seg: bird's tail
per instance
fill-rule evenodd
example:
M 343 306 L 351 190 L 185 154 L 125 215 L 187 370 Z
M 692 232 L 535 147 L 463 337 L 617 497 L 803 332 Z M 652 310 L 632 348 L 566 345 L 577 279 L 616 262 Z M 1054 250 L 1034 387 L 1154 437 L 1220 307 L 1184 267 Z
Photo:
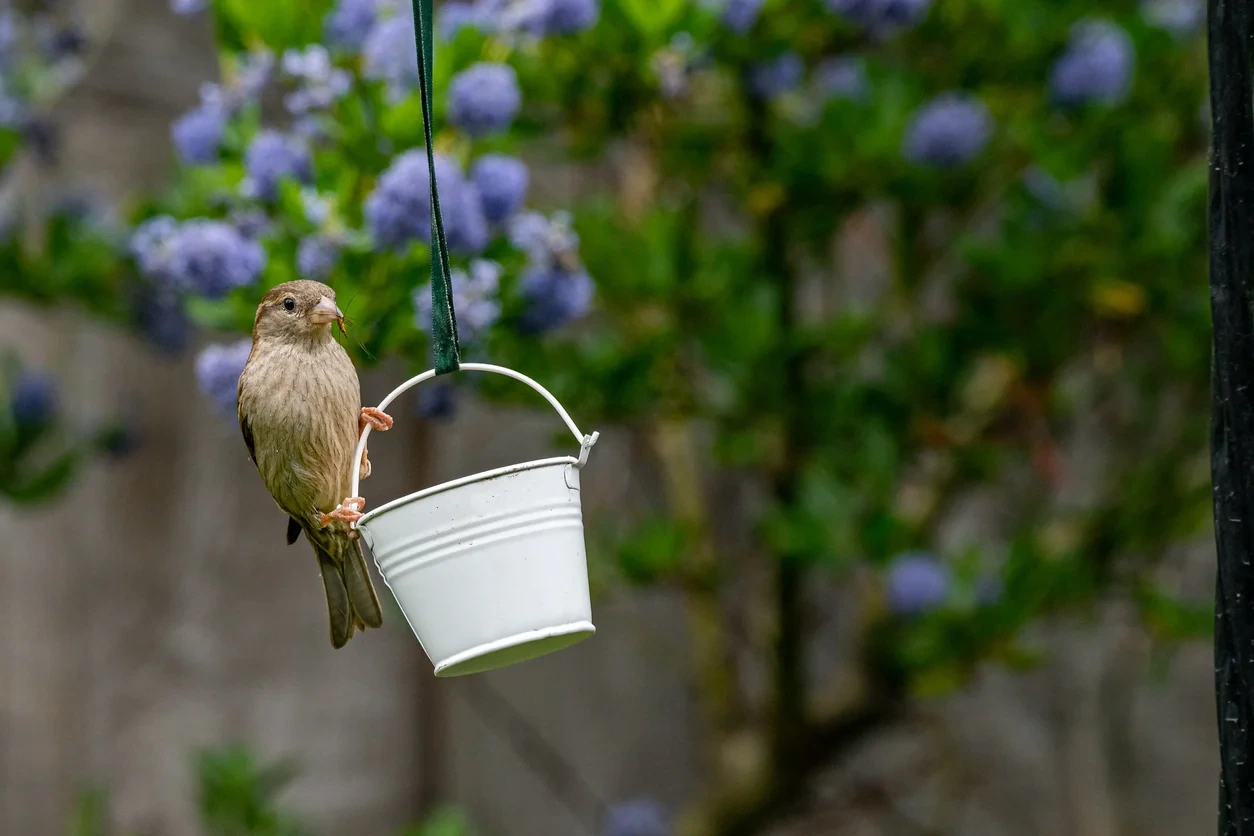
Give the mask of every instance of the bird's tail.
M 313 543 L 326 594 L 330 623 L 330 634 L 333 647 L 340 648 L 346 644 L 356 630 L 363 631 L 368 627 L 377 629 L 382 623 L 382 614 L 379 600 L 368 572 L 365 558 L 358 540 L 337 537 L 333 540 Z

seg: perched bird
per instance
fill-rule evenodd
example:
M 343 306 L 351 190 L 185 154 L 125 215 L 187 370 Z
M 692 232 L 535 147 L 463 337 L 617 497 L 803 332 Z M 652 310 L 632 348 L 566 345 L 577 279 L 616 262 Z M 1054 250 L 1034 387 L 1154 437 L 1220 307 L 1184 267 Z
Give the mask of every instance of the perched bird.
M 284 283 L 270 290 L 256 309 L 251 352 L 238 383 L 238 419 L 249 454 L 277 505 L 288 514 L 287 544 L 293 544 L 303 530 L 317 557 L 329 610 L 331 643 L 336 649 L 344 646 L 356 630 L 381 627 L 382 612 L 357 535 L 348 525 L 361 518 L 364 499 L 347 496 L 351 486 L 350 467 L 361 432 L 368 423 L 376 432 L 390 429 L 393 419 L 375 408 L 361 408 L 358 376 L 344 348 L 332 338 L 332 323 L 344 330 L 343 317 L 331 288 L 319 282 L 303 280 Z M 370 474 L 370 462 L 365 454 L 357 465 L 362 479 Z

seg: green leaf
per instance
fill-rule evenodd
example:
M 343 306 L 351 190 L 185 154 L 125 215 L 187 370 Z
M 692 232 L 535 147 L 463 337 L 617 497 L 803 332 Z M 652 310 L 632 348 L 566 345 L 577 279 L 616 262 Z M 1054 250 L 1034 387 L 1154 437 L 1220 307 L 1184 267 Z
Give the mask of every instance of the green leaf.
M 684 10 L 685 0 L 619 0 L 620 4 L 627 15 L 641 33 L 654 38 L 665 32 Z

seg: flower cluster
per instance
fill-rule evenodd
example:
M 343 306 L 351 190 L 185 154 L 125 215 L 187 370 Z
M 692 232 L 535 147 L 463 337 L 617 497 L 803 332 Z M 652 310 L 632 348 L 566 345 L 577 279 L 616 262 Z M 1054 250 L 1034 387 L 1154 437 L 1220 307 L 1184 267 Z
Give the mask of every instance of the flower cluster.
M 529 171 L 521 160 L 501 154 L 485 154 L 476 161 L 471 171 L 471 178 L 478 190 L 482 201 L 483 213 L 490 224 L 502 224 L 521 208 L 529 183 Z
M 251 339 L 243 339 L 229 344 L 213 344 L 202 350 L 195 361 L 195 374 L 200 391 L 209 401 L 215 411 L 225 417 L 234 417 L 237 410 L 239 380 L 252 348 Z
M 401 99 L 417 87 L 419 78 L 414 32 L 412 17 L 407 17 L 402 13 L 378 21 L 367 34 L 362 46 L 363 74 L 368 79 L 384 82 L 392 99 Z
M 831 10 L 852 23 L 874 34 L 883 35 L 917 24 L 927 14 L 932 0 L 824 0 Z
M 760 14 L 764 0 L 724 0 L 721 17 L 724 26 L 736 33 L 743 34 L 749 31 L 755 24 Z
M 538 37 L 576 34 L 594 26 L 600 15 L 600 0 L 475 0 L 471 2 L 450 2 L 443 6 L 440 15 L 440 31 L 443 37 L 451 38 L 463 27 L 469 26 L 483 31 L 504 35 L 523 35 Z
M 315 111 L 326 110 L 347 93 L 351 87 L 351 75 L 345 70 L 333 65 L 328 49 L 320 45 L 312 45 L 303 50 L 289 50 L 283 55 L 282 67 L 284 75 L 298 83 L 297 89 L 287 94 L 284 101 L 288 111 L 298 116 Z
M 520 324 L 526 332 L 539 333 L 550 331 L 587 314 L 590 309 L 593 296 L 593 281 L 577 260 L 578 237 L 571 227 L 569 214 L 557 213 L 550 219 L 532 211 L 516 216 L 510 226 L 509 234 L 513 245 L 527 254 L 528 264 L 522 276 L 521 289 L 527 305 Z
M 327 43 L 331 46 L 353 51 L 361 49 L 378 19 L 380 0 L 341 0 L 328 15 L 324 23 L 325 36 Z
M 793 52 L 785 52 L 777 58 L 754 67 L 751 79 L 753 91 L 763 98 L 774 98 L 798 88 L 804 78 L 805 66 L 800 56 Z
M 482 136 L 503 131 L 509 127 L 521 107 L 521 94 L 514 68 L 504 64 L 482 62 L 472 65 L 451 79 L 449 90 L 448 117 L 450 122 L 472 136 Z
M 502 267 L 494 261 L 476 259 L 471 262 L 468 270 L 451 269 L 450 278 L 453 294 L 453 302 L 457 317 L 459 337 L 463 343 L 474 343 L 499 319 L 501 307 L 497 298 Z M 432 318 L 431 288 L 423 285 L 414 292 L 416 323 L 423 331 L 430 329 Z
M 1062 105 L 1116 104 L 1124 100 L 1130 90 L 1135 57 L 1131 40 L 1121 28 L 1104 21 L 1086 21 L 1076 25 L 1067 49 L 1054 66 L 1050 79 L 1050 89 L 1055 101 Z
M 375 189 L 366 199 L 364 214 L 368 230 L 377 246 L 401 251 L 415 241 L 428 239 L 431 224 L 430 175 L 425 150 L 414 149 L 397 156 L 379 179 Z M 488 227 L 478 189 L 465 179 L 457 162 L 446 155 L 436 154 L 435 167 L 447 240 L 451 250 L 468 255 L 480 252 L 487 243 Z
M 903 150 L 905 157 L 913 163 L 943 168 L 956 166 L 969 162 L 984 150 L 992 134 L 993 124 L 986 107 L 976 99 L 962 94 L 950 93 L 938 97 L 922 107 L 913 117 L 906 133 Z
M 175 121 L 171 128 L 171 140 L 180 159 L 188 165 L 207 165 L 217 161 L 229 118 L 246 105 L 256 102 L 272 71 L 274 59 L 270 52 L 263 50 L 242 55 L 223 85 L 208 83 L 201 86 L 199 104 Z
M 171 137 L 177 153 L 184 164 L 210 164 L 217 161 L 226 126 L 226 115 L 221 109 L 204 104 L 186 113 L 173 123 L 171 130 Z
M 147 282 L 140 309 L 155 326 L 190 293 L 214 300 L 258 281 L 266 266 L 265 243 L 292 235 L 297 275 L 328 281 L 345 252 L 362 246 L 405 254 L 413 244 L 428 241 L 431 224 L 431 173 L 424 148 L 399 149 L 371 184 L 361 205 L 361 232 L 344 227 L 353 209 L 339 207 L 337 193 L 321 192 L 311 150 L 333 140 L 318 120 L 335 118 L 356 77 L 380 83 L 392 103 L 414 95 L 418 79 L 412 11 L 407 0 L 339 0 L 323 21 L 326 42 L 284 52 L 279 66 L 285 90 L 284 104 L 296 127 L 286 132 L 263 126 L 246 139 L 241 160 L 245 178 L 237 191 L 225 191 L 210 204 L 227 219 L 200 217 L 180 223 L 165 215 L 144 223 L 132 235 L 131 250 Z M 576 239 L 565 216 L 520 218 L 532 176 L 521 159 L 497 152 L 466 156 L 436 153 L 435 168 L 446 239 L 452 255 L 473 259 L 451 275 L 461 336 L 472 343 L 500 318 L 501 265 L 477 258 L 496 235 L 506 235 L 528 254 L 519 285 L 526 302 L 525 324 L 534 331 L 547 331 L 588 312 L 593 282 L 578 261 Z M 236 147 L 224 145 L 236 116 L 258 99 L 274 68 L 274 55 L 255 50 L 227 64 L 224 84 L 204 86 L 198 107 L 182 116 L 170 130 L 179 157 L 188 165 L 212 165 Z M 446 37 L 465 24 L 498 35 L 570 35 L 593 26 L 600 14 L 598 0 L 477 0 L 441 5 L 441 31 Z M 485 61 L 464 68 L 449 81 L 445 113 L 449 125 L 467 138 L 480 138 L 508 131 L 522 109 L 522 93 L 516 71 L 508 64 Z M 203 354 L 197 371 L 208 391 L 227 358 L 221 349 Z M 281 218 L 293 205 L 279 199 L 286 182 L 302 185 L 296 218 Z M 420 327 L 429 327 L 429 288 L 414 294 Z M 258 110 L 251 107 L 239 124 L 248 127 Z
M 888 568 L 886 593 L 889 609 L 898 615 L 915 616 L 934 610 L 946 603 L 951 587 L 950 571 L 931 554 L 916 552 L 899 555 Z
M 244 183 L 244 193 L 270 202 L 277 197 L 280 182 L 288 178 L 303 183 L 311 182 L 313 175 L 313 166 L 309 151 L 301 139 L 270 130 L 264 130 L 257 135 L 249 146 L 245 156 L 245 166 L 247 177 Z
M 194 293 L 209 298 L 220 298 L 233 289 L 256 283 L 265 266 L 266 258 L 263 248 L 255 241 L 248 239 L 233 226 L 225 222 L 206 219 L 193 219 L 181 224 L 166 216 L 160 216 L 143 223 L 132 236 L 131 249 L 143 273 L 166 289 L 181 293 Z

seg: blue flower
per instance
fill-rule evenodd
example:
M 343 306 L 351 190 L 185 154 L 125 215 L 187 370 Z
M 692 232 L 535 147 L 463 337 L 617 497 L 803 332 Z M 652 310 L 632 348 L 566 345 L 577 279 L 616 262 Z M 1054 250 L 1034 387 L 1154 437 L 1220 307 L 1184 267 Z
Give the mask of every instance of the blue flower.
M 235 288 L 255 284 L 265 266 L 266 258 L 265 251 L 257 242 L 247 239 L 234 227 L 224 222 L 205 219 L 194 219 L 183 224 L 168 245 L 168 256 L 162 269 L 172 288 L 185 292 L 194 292 L 209 298 L 220 298 Z
M 297 254 L 297 269 L 302 278 L 311 280 L 322 281 L 329 277 L 337 264 L 340 252 L 340 246 L 338 242 L 323 235 L 314 234 L 302 238 L 299 244 Z
M 233 114 L 246 105 L 256 103 L 269 80 L 274 64 L 274 54 L 267 49 L 262 48 L 241 54 L 227 72 L 225 84 L 203 83 L 200 89 L 201 104 L 218 109 L 227 114 Z
M 594 293 L 594 287 L 591 277 L 581 268 L 554 264 L 550 266 L 534 266 L 524 273 L 521 282 L 522 294 L 527 304 L 520 323 L 522 330 L 531 333 L 545 333 L 584 316 L 589 312 Z
M 369 33 L 363 46 L 364 65 L 363 74 L 366 78 L 384 82 L 392 99 L 398 100 L 417 87 L 419 81 L 412 13 L 398 15 L 379 22 Z
M 815 69 L 814 78 L 815 89 L 822 100 L 841 99 L 864 101 L 869 93 L 869 83 L 866 75 L 865 60 L 855 57 L 836 57 L 823 60 Z
M 513 122 L 521 107 L 521 94 L 514 69 L 506 64 L 479 62 L 454 76 L 450 83 L 448 113 L 449 121 L 472 136 L 481 136 L 504 130 Z
M 425 153 L 419 149 L 413 149 L 397 156 L 379 178 L 375 188 L 366 199 L 364 210 L 365 222 L 377 246 L 400 250 L 429 234 L 430 218 L 429 172 Z
M 209 0 L 170 0 L 170 8 L 176 15 L 185 16 L 193 15 L 205 10 L 209 5 Z
M 607 812 L 601 832 L 602 836 L 672 836 L 673 832 L 666 810 L 661 804 L 649 799 L 639 799 L 611 806 Z
M 225 130 L 225 115 L 218 109 L 202 105 L 190 111 L 175 121 L 171 129 L 171 136 L 177 152 L 184 162 L 191 165 L 212 163 L 216 161 Z
M 52 378 L 44 374 L 27 371 L 22 371 L 13 383 L 10 392 L 10 412 L 17 427 L 32 429 L 42 426 L 55 419 L 59 408 L 59 399 L 56 383 Z
M 1112 105 L 1123 101 L 1130 91 L 1135 61 L 1135 56 L 1131 40 L 1123 30 L 1113 24 L 1102 21 L 1085 21 L 1074 28 L 1066 51 L 1054 65 L 1050 78 L 1050 90 L 1055 101 L 1061 105 L 1072 106 L 1094 103 Z
M 169 260 L 170 246 L 179 229 L 177 221 L 170 216 L 160 215 L 149 219 L 140 224 L 131 235 L 130 250 L 144 274 L 151 277 L 165 277 Z
M 496 224 L 503 223 L 520 208 L 529 185 L 529 173 L 527 167 L 521 160 L 501 154 L 485 154 L 478 159 L 472 169 L 471 176 L 480 193 L 484 214 L 489 223 Z
M 594 291 L 593 281 L 579 263 L 577 256 L 578 236 L 570 226 L 570 216 L 565 212 L 556 213 L 551 220 L 533 211 L 517 214 L 509 223 L 508 234 L 513 246 L 527 254 L 527 266 L 522 275 L 521 290 L 526 306 L 520 322 L 521 329 L 533 333 L 546 332 L 585 315 L 590 309 Z
M 250 195 L 268 201 L 276 199 L 280 181 L 288 178 L 307 183 L 312 180 L 313 173 L 312 162 L 308 150 L 301 141 L 272 130 L 264 130 L 254 138 L 245 155 L 245 168 L 247 173 L 246 192 Z
M 804 64 L 800 56 L 792 52 L 786 52 L 775 59 L 758 65 L 752 72 L 751 82 L 754 92 L 763 98 L 774 98 L 795 89 L 804 78 Z
M 971 161 L 983 151 L 991 137 L 993 124 L 987 109 L 978 99 L 958 93 L 949 93 L 938 97 L 918 110 L 913 117 L 906 133 L 903 150 L 904 156 L 913 163 L 943 168 L 957 166 Z
M 450 271 L 454 307 L 457 318 L 459 335 L 465 343 L 473 343 L 499 319 L 501 307 L 497 297 L 501 272 L 500 265 L 492 261 L 477 259 L 470 262 L 469 271 L 455 268 Z M 430 286 L 423 286 L 414 291 L 415 321 L 420 329 L 429 332 L 432 322 L 432 303 Z
M 555 4 L 553 0 L 478 0 L 474 3 L 479 28 L 507 35 L 523 34 L 528 36 L 537 37 L 547 34 Z
M 483 202 L 479 189 L 475 184 L 464 179 L 458 170 L 456 181 L 458 185 L 452 192 L 448 201 L 444 196 L 444 180 L 437 169 L 437 176 L 441 185 L 441 207 L 445 222 L 446 241 L 450 252 L 465 255 L 478 254 L 485 249 L 490 239 L 489 225 L 483 209 Z
M 852 23 L 877 35 L 886 35 L 914 25 L 925 17 L 932 0 L 826 0 L 828 7 L 834 12 Z
M 350 50 L 360 50 L 378 19 L 379 0 L 339 0 L 336 6 L 324 19 L 324 31 L 326 40 L 329 45 Z
M 440 7 L 437 16 L 437 26 L 440 37 L 445 40 L 450 40 L 455 37 L 460 30 L 467 27 L 478 29 L 485 28 L 485 20 L 482 7 L 476 3 L 468 2 L 447 2 Z
M 565 259 L 577 249 L 579 241 L 578 236 L 571 227 L 571 218 L 567 212 L 556 212 L 551 220 L 537 212 L 526 212 L 514 216 L 509 223 L 508 235 L 512 245 L 526 254 L 533 264 L 547 265 L 556 260 Z
M 196 359 L 195 373 L 200 391 L 210 402 L 215 412 L 225 417 L 233 417 L 237 414 L 238 392 L 238 382 L 251 351 L 251 339 L 244 339 L 230 344 L 214 344 L 203 349 Z
M 401 251 L 415 240 L 430 240 L 430 179 L 424 149 L 413 149 L 396 157 L 379 179 L 374 190 L 367 198 L 364 210 L 366 224 L 377 246 Z M 447 241 L 451 250 L 465 254 L 475 254 L 486 246 L 489 234 L 478 189 L 466 181 L 456 161 L 438 153 L 435 161 Z
M 351 76 L 347 71 L 334 66 L 325 47 L 313 44 L 302 51 L 290 49 L 285 52 L 282 65 L 285 74 L 299 81 L 300 87 L 285 97 L 285 104 L 288 110 L 295 115 L 302 115 L 314 111 L 327 109 L 351 89 Z
M 599 18 L 600 8 L 599 0 L 548 0 L 548 12 L 544 22 L 545 33 L 552 35 L 565 35 L 574 34 L 592 28 Z
M 738 34 L 744 34 L 751 29 L 759 17 L 764 0 L 725 0 L 721 17 L 723 24 L 729 29 Z
M 235 67 L 231 88 L 242 103 L 257 101 L 269 80 L 275 64 L 274 54 L 268 49 L 258 48 L 241 55 Z
M 932 611 L 943 605 L 949 594 L 951 580 L 949 571 L 932 554 L 913 552 L 896 557 L 888 569 L 886 594 L 889 608 L 896 614 L 907 616 L 917 615 Z

